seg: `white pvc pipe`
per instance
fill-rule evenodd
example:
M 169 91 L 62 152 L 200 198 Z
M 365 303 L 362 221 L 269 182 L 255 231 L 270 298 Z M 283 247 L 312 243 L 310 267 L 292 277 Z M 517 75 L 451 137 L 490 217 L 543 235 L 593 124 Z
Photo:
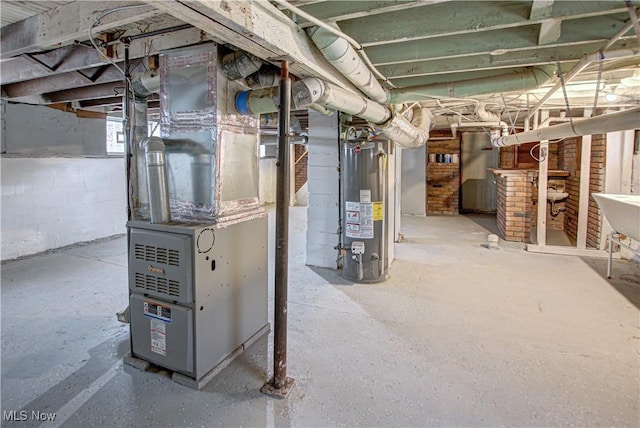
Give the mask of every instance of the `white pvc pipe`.
M 575 119 L 571 122 L 525 132 L 514 134 L 504 137 L 495 138 L 491 140 L 492 144 L 497 147 L 502 147 L 546 140 L 552 140 L 566 137 L 588 135 L 640 128 L 640 107 L 636 107 L 625 111 L 602 115 L 584 119 Z

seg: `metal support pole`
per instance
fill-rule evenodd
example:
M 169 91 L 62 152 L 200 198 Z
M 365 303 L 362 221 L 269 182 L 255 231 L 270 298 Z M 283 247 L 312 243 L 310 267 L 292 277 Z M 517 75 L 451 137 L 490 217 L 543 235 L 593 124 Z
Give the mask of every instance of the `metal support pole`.
M 293 387 L 294 380 L 287 377 L 287 302 L 288 280 L 288 243 L 290 178 L 290 146 L 289 142 L 290 130 L 291 80 L 289 76 L 287 60 L 281 62 L 281 77 L 279 91 L 278 156 L 276 165 L 277 169 L 276 216 L 275 281 L 274 316 L 274 376 L 272 381 L 264 385 L 261 392 L 281 398 L 285 398 Z
M 127 219 L 132 221 L 132 195 L 130 194 L 131 178 L 132 146 L 132 133 L 131 112 L 132 102 L 130 81 L 129 58 L 130 53 L 128 44 L 125 44 L 124 51 L 125 88 L 123 103 L 123 126 L 125 141 L 124 151 L 126 180 L 127 210 Z

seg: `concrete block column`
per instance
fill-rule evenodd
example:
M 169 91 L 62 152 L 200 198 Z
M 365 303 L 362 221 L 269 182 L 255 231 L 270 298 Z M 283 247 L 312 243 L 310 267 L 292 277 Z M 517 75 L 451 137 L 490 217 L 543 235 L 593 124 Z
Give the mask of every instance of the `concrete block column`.
M 306 247 L 306 265 L 337 269 L 338 250 L 336 248 L 340 242 L 339 224 L 339 125 L 337 113 L 331 116 L 326 116 L 310 110 L 309 115 L 309 125 L 308 164 L 307 168 L 308 180 L 308 198 L 307 217 L 308 221 Z

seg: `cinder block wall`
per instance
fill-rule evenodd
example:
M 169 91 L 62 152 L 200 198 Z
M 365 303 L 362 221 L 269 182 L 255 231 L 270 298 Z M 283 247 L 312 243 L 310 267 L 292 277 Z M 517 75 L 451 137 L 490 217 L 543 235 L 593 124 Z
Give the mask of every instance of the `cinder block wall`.
M 460 176 L 460 163 L 429 162 L 429 154 L 441 155 L 448 154 L 456 154 L 460 159 L 460 142 L 456 139 L 450 140 L 435 140 L 428 143 L 426 163 L 427 161 L 427 214 L 442 214 L 455 215 L 459 214 Z

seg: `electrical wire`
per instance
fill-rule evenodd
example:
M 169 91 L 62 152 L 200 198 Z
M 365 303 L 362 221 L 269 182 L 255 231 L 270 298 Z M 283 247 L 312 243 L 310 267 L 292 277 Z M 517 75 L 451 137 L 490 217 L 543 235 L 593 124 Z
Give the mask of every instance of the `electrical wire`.
M 135 96 L 132 83 L 125 70 L 122 69 L 98 47 L 94 39 L 93 32 L 94 27 L 100 23 L 103 18 L 118 11 L 151 6 L 144 4 L 142 5 L 130 5 L 122 6 L 107 10 L 104 11 L 94 19 L 88 29 L 89 40 L 94 49 L 121 73 L 128 85 L 133 100 Z M 126 159 L 127 169 L 128 193 L 127 197 L 128 201 L 128 209 L 129 215 L 132 215 L 132 210 L 134 209 L 132 197 L 134 185 L 129 178 L 130 176 L 130 172 L 129 168 L 131 163 L 129 158 L 130 148 L 129 146 L 126 151 L 127 161 Z M 130 106 L 127 106 L 126 112 L 128 111 L 130 118 L 125 118 L 127 121 L 131 119 L 129 128 L 128 143 L 128 147 L 133 140 L 135 125 L 135 113 L 132 114 Z M 126 102 L 126 98 L 122 102 Z M 129 65 L 126 63 L 125 67 Z

